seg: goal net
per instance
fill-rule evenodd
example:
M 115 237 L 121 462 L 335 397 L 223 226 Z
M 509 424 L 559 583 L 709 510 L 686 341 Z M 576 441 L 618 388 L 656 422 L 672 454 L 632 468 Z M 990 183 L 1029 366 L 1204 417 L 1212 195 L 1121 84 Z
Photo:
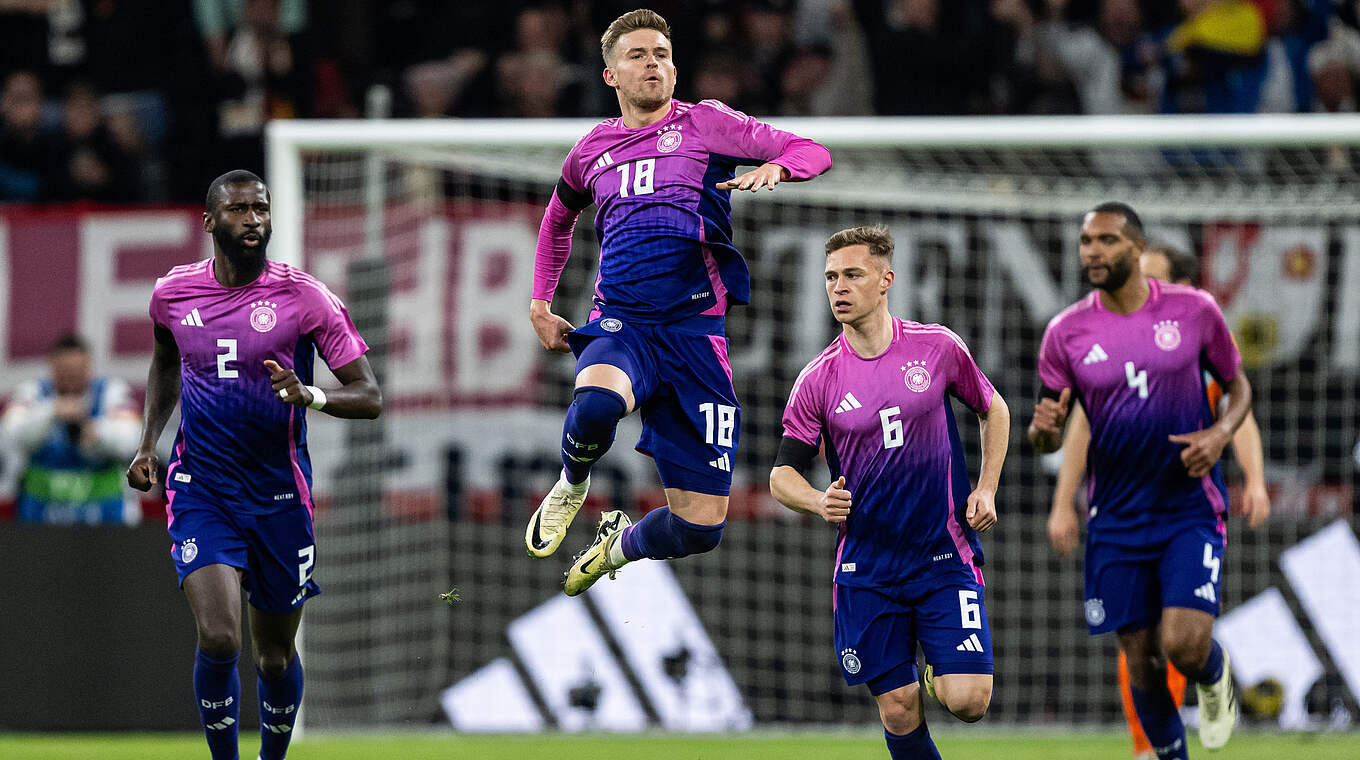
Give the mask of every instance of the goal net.
M 1113 641 L 1086 635 L 1080 558 L 1058 558 L 1048 546 L 1046 524 L 1057 461 L 1036 457 L 1022 436 L 1035 397 L 1037 349 L 1046 321 L 1085 291 L 1076 253 L 1081 213 L 1103 200 L 1122 200 L 1140 211 L 1152 240 L 1200 255 L 1203 286 L 1217 297 L 1241 348 L 1263 434 L 1274 518 L 1258 533 L 1232 521 L 1221 589 L 1225 613 L 1267 599 L 1319 670 L 1308 681 L 1247 664 L 1248 688 L 1270 678 L 1284 685 L 1295 724 L 1355 706 L 1343 636 L 1360 641 L 1357 606 L 1317 616 L 1317 580 L 1285 570 L 1280 555 L 1339 516 L 1353 529 L 1360 416 L 1360 134 L 1352 121 L 1325 117 L 1093 118 L 1067 119 L 847 119 L 775 121 L 832 148 L 836 168 L 816 181 L 733 198 L 734 238 L 751 265 L 754 298 L 728 318 L 732 367 L 744 417 L 728 528 L 720 550 L 668 565 L 711 646 L 657 643 L 662 670 L 683 690 L 704 668 L 730 676 L 740 707 L 756 724 L 873 723 L 877 717 L 862 691 L 845 688 L 831 641 L 830 590 L 834 534 L 825 524 L 789 513 L 770 499 L 766 486 L 787 393 L 800 368 L 835 336 L 822 281 L 823 243 L 832 231 L 858 224 L 885 222 L 896 236 L 894 314 L 948 325 L 961 336 L 1012 408 L 1014 432 L 998 498 L 1000 525 L 983 539 L 996 667 L 992 719 L 1019 724 L 1109 723 L 1120 719 Z M 302 645 L 308 676 L 307 727 L 321 729 L 459 722 L 482 699 L 526 714 L 501 729 L 607 727 L 609 698 L 622 689 L 644 725 L 679 726 L 638 660 L 645 658 L 600 596 L 544 630 L 562 571 L 602 508 L 624 507 L 635 516 L 665 501 L 649 460 L 628 450 L 638 433 L 636 419 L 626 420 L 560 557 L 538 562 L 523 556 L 523 525 L 560 470 L 558 440 L 573 381 L 573 362 L 540 349 L 527 317 L 536 230 L 566 152 L 592 122 L 274 122 L 269 134 L 276 253 L 326 280 L 350 305 L 382 378 L 386 411 L 377 423 L 314 418 L 319 581 L 326 592 L 309 604 Z M 579 325 L 588 313 L 597 256 L 591 209 L 583 214 L 553 310 Z M 602 643 L 624 674 L 615 680 L 584 648 L 543 669 L 530 630 L 542 637 Z M 448 686 L 476 683 L 471 704 L 443 692 Z M 961 425 L 966 451 L 977 452 L 977 426 Z M 1242 477 L 1232 461 L 1226 471 L 1235 499 Z M 438 597 L 455 586 L 462 600 L 447 604 Z

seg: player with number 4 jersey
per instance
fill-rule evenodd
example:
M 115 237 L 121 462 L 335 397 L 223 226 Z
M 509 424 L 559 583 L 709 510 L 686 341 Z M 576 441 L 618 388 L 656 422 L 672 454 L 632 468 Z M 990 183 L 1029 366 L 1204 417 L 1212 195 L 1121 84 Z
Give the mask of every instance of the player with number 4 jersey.
M 1060 445 L 1071 401 L 1080 403 L 1091 425 L 1088 458 L 1090 514 L 1087 531 L 1085 616 L 1092 635 L 1114 631 L 1129 664 L 1132 702 L 1152 748 L 1162 760 L 1187 757 L 1184 730 L 1165 682 L 1167 660 L 1199 686 L 1201 741 L 1211 750 L 1225 744 L 1237 717 L 1228 657 L 1212 636 L 1213 621 L 1220 609 L 1220 569 L 1225 542 L 1226 492 L 1219 465 L 1221 452 L 1249 411 L 1251 391 L 1225 320 L 1211 296 L 1205 291 L 1146 278 L 1138 262 L 1145 245 L 1141 220 L 1131 207 L 1115 202 L 1098 205 L 1083 218 L 1080 242 L 1081 264 L 1094 291 L 1052 319 L 1044 335 L 1039 356 L 1040 396 L 1028 434 L 1038 452 L 1054 451 Z M 1206 394 L 1204 371 L 1220 381 L 1229 397 L 1228 407 L 1216 421 Z
M 889 313 L 886 294 L 896 276 L 890 268 L 893 240 L 885 227 L 857 227 L 835 233 L 826 244 L 826 288 L 833 313 L 843 333 L 805 368 L 793 385 L 783 418 L 783 439 L 769 480 L 773 497 L 793 510 L 815 514 L 838 526 L 832 602 L 835 652 L 847 684 L 866 684 L 878 705 L 892 758 L 939 758 L 922 717 L 915 653 L 918 643 L 926 656 L 925 689 L 959 718 L 972 723 L 986 714 L 992 691 L 992 646 L 984 599 L 983 555 L 977 534 L 996 523 L 995 493 L 1008 444 L 1009 408 L 974 361 L 962 339 L 943 326 L 896 319 Z M 977 486 L 971 487 L 951 399 L 962 401 L 980 420 L 983 456 Z M 834 480 L 825 490 L 811 487 L 804 474 L 821 447 Z
M 639 9 L 617 18 L 603 34 L 604 81 L 615 89 L 622 116 L 602 122 L 572 147 L 544 216 L 538 238 L 530 319 L 544 348 L 577 355 L 575 390 L 561 433 L 562 475 L 527 524 L 525 540 L 529 556 L 541 558 L 554 554 L 586 497 L 591 469 L 610 448 L 620 419 L 640 409 L 643 431 L 636 448 L 654 459 L 668 502 L 633 526 L 621 510 L 606 512 L 592 544 L 576 558 L 563 583 L 567 595 L 576 595 L 631 560 L 681 557 L 714 549 L 722 536 L 740 428 L 740 407 L 733 387 L 724 320 L 729 307 L 750 301 L 750 279 L 746 264 L 732 243 L 730 191 L 772 189 L 782 181 L 810 180 L 831 167 L 830 153 L 818 143 L 770 127 L 717 101 L 686 103 L 672 99 L 676 77 L 667 22 L 655 12 Z M 599 270 L 589 322 L 578 328 L 549 309 L 568 256 L 576 217 L 593 202 L 600 249 Z M 758 169 L 734 176 L 741 165 L 757 165 Z

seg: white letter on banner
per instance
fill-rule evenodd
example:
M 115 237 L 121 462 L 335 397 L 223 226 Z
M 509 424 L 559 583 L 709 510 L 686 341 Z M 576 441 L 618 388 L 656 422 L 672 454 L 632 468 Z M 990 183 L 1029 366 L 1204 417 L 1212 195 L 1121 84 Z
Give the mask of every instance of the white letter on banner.
M 150 252 L 162 255 L 165 248 L 184 247 L 191 244 L 190 236 L 196 233 L 201 237 L 205 258 L 210 253 L 211 237 L 196 229 L 194 216 L 181 211 L 156 212 L 123 212 L 85 215 L 80 218 L 80 253 L 78 330 L 90 343 L 93 365 L 111 376 L 138 377 L 146 372 L 146 356 L 113 357 L 112 352 L 115 324 L 119 318 L 147 319 L 147 310 L 155 279 L 120 282 L 115 274 L 118 255 L 130 256 Z
M 1360 227 L 1346 226 L 1341 229 L 1342 259 L 1337 312 L 1334 318 L 1334 330 L 1331 362 L 1335 369 L 1353 373 L 1360 369 Z
M 535 249 L 538 226 L 526 217 L 462 223 L 455 227 L 458 241 L 455 308 L 456 319 L 450 339 L 454 346 L 454 392 L 461 394 L 506 394 L 521 391 L 529 380 L 540 348 L 526 315 L 526 294 L 531 291 L 533 257 L 525 253 Z

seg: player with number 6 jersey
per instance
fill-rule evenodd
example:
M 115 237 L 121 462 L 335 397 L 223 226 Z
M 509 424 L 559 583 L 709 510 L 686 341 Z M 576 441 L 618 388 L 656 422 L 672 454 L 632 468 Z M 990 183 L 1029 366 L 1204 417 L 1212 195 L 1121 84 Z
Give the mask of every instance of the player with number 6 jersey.
M 253 173 L 237 170 L 220 176 L 208 188 L 203 228 L 214 240 L 213 258 L 175 268 L 157 281 L 150 302 L 154 340 L 141 445 L 126 475 L 131 486 L 146 492 L 162 477 L 155 446 L 176 405 L 180 407 L 180 425 L 164 475 L 171 554 L 196 623 L 198 645 L 194 668 L 194 691 L 212 760 L 237 760 L 241 688 L 237 667 L 242 643 L 241 600 L 245 590 L 258 678 L 261 760 L 284 760 L 302 699 L 303 669 L 294 644 L 305 601 L 320 590 L 312 578 L 317 560 L 312 520 L 311 466 L 306 441 L 306 409 L 346 418 L 374 418 L 381 412 L 381 393 L 365 354 L 367 348 L 340 300 L 318 281 L 294 267 L 267 260 L 265 252 L 271 233 L 270 197 L 264 183 Z M 324 391 L 313 384 L 313 361 L 319 352 L 342 386 Z
M 977 365 L 962 340 L 946 327 L 893 318 L 885 295 L 896 277 L 890 266 L 894 242 L 885 227 L 856 227 L 836 233 L 826 242 L 826 288 L 833 313 L 843 333 L 802 371 L 791 390 L 783 419 L 783 437 L 770 478 L 771 495 L 793 510 L 817 515 L 838 527 L 832 601 L 835 653 L 847 684 L 865 684 L 878 704 L 892 758 L 939 758 L 923 720 L 915 652 L 919 643 L 927 663 L 923 681 L 927 692 L 963 721 L 974 722 L 986 714 L 992 691 L 992 645 L 984 598 L 983 555 L 977 534 L 996 524 L 995 494 L 1009 437 L 1009 408 Z M 983 454 L 977 486 L 972 488 L 950 398 L 959 400 L 979 417 Z M 823 490 L 811 486 L 803 474 L 821 449 L 834 481 Z
M 621 510 L 605 513 L 592 544 L 577 557 L 563 582 L 567 595 L 576 595 L 631 560 L 675 558 L 712 550 L 722 537 L 740 427 L 740 406 L 733 387 L 723 320 L 730 307 L 750 301 L 749 272 L 732 241 L 730 191 L 772 189 L 781 182 L 809 180 L 831 167 L 830 153 L 818 143 L 770 127 L 717 101 L 686 103 L 672 99 L 676 78 L 668 25 L 659 14 L 640 8 L 614 20 L 601 38 L 605 84 L 615 89 L 622 116 L 602 122 L 572 148 L 546 210 L 538 237 L 530 320 L 545 349 L 576 354 L 576 383 L 561 435 L 563 473 L 529 521 L 524 542 L 531 557 L 553 555 L 586 497 L 591 467 L 610 449 L 619 420 L 639 409 L 644 429 L 636 448 L 654 459 L 668 502 L 633 526 Z M 578 329 L 549 309 L 568 256 L 576 217 L 593 202 L 600 249 L 599 270 L 589 322 Z M 741 165 L 758 165 L 758 169 L 734 176 Z
M 1184 729 L 1166 684 L 1166 661 L 1199 686 L 1201 738 L 1206 748 L 1220 748 L 1229 738 L 1237 715 L 1228 656 L 1212 638 L 1213 623 L 1220 610 L 1220 569 L 1226 538 L 1227 495 L 1219 464 L 1221 452 L 1250 410 L 1251 390 L 1226 323 L 1214 299 L 1205 291 L 1146 278 L 1138 260 L 1146 245 L 1141 219 L 1126 203 L 1101 203 L 1084 216 L 1080 237 L 1080 262 L 1094 291 L 1056 316 L 1045 330 L 1038 363 L 1041 390 L 1027 436 L 1039 452 L 1055 451 L 1061 443 L 1071 402 L 1079 402 L 1089 420 L 1089 514 L 1085 571 L 1085 617 L 1092 635 L 1114 631 L 1129 664 L 1132 702 L 1152 748 L 1162 760 L 1188 757 Z M 1204 371 L 1220 381 L 1229 397 L 1228 407 L 1216 421 L 1206 394 Z

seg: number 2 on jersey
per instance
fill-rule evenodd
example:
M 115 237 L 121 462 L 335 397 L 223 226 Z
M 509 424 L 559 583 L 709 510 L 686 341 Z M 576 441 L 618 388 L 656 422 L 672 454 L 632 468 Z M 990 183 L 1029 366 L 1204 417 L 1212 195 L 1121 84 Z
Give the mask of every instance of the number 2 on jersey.
M 238 370 L 227 368 L 226 363 L 237 359 L 237 339 L 219 338 L 216 345 L 220 348 L 226 348 L 225 352 L 217 355 L 217 377 L 225 379 L 230 379 L 237 378 L 239 374 Z
M 629 196 L 629 184 L 630 170 L 633 174 L 632 195 L 652 194 L 654 190 L 654 180 L 655 158 L 645 158 L 632 163 L 623 163 L 615 169 L 621 174 L 621 179 L 619 195 L 625 198 Z

